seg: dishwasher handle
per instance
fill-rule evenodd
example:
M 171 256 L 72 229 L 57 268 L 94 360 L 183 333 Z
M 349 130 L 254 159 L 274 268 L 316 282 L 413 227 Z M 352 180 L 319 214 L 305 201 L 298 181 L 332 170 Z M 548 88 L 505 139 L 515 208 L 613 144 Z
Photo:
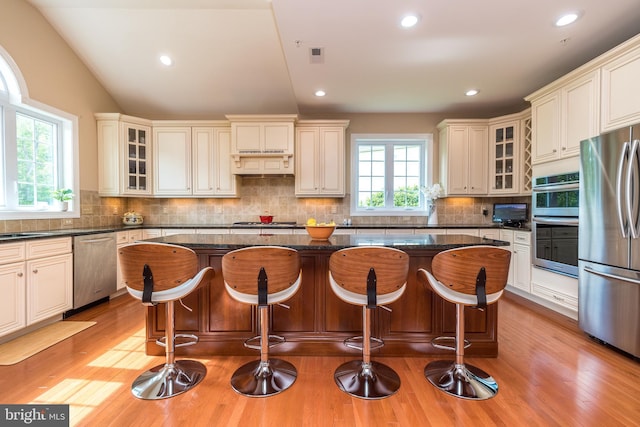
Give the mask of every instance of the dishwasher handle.
M 82 240 L 77 243 L 100 243 L 110 241 L 114 239 L 113 237 L 103 237 L 105 238 L 101 238 Z

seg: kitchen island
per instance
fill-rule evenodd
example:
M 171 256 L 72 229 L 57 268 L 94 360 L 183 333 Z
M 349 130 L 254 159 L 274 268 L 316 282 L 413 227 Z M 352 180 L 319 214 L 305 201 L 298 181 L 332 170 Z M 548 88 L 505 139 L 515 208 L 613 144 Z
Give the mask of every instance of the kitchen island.
M 286 337 L 286 343 L 272 348 L 271 354 L 324 355 L 344 355 L 356 352 L 343 346 L 343 340 L 362 333 L 362 308 L 344 302 L 334 295 L 328 283 L 328 263 L 331 253 L 342 248 L 371 245 L 392 247 L 403 250 L 410 255 L 410 268 L 406 291 L 400 299 L 388 306 L 392 311 L 377 309 L 373 321 L 373 335 L 384 339 L 385 346 L 371 353 L 377 355 L 400 356 L 442 353 L 430 345 L 431 340 L 439 335 L 455 335 L 455 306 L 441 299 L 430 290 L 428 285 L 419 281 L 416 272 L 420 267 L 430 270 L 432 257 L 443 250 L 466 246 L 484 245 L 507 246 L 507 242 L 464 235 L 334 235 L 327 241 L 313 241 L 306 235 L 263 234 L 259 235 L 233 235 L 178 234 L 148 240 L 179 245 L 193 249 L 198 255 L 200 267 L 212 266 L 216 274 L 210 283 L 201 285 L 197 290 L 182 300 L 192 311 L 176 304 L 176 332 L 197 334 L 200 339 L 199 344 L 178 349 L 178 354 L 201 355 L 256 355 L 255 351 L 244 348 L 243 341 L 258 334 L 256 308 L 235 301 L 226 293 L 221 270 L 222 255 L 232 250 L 257 245 L 272 245 L 289 247 L 300 251 L 302 266 L 302 285 L 297 294 L 285 303 L 290 307 L 273 306 L 270 315 L 270 333 Z M 467 355 L 495 357 L 498 351 L 497 330 L 497 317 L 498 303 L 490 306 L 484 311 L 466 308 L 466 337 L 473 345 L 466 350 Z M 162 355 L 164 350 L 154 342 L 164 335 L 165 316 L 162 306 L 148 308 L 146 324 L 146 353 L 152 355 Z

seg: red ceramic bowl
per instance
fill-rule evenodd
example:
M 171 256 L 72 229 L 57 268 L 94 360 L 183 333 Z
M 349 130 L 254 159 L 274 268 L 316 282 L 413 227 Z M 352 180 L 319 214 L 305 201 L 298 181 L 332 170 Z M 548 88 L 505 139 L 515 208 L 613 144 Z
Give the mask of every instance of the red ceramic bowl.
M 273 216 L 260 216 L 260 222 L 266 224 L 268 224 L 272 222 L 273 220 Z

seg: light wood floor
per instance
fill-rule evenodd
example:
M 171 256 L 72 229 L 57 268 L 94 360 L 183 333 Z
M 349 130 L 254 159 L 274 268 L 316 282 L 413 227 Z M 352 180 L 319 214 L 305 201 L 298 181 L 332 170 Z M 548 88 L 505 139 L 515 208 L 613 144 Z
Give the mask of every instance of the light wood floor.
M 512 295 L 503 298 L 499 303 L 499 356 L 495 358 L 470 358 L 466 360 L 491 373 L 500 385 L 499 394 L 493 399 L 477 402 L 453 398 L 438 391 L 422 377 L 424 365 L 431 359 L 418 357 L 376 358 L 394 368 L 401 378 L 401 390 L 395 395 L 384 400 L 366 401 L 350 397 L 338 389 L 333 380 L 333 370 L 348 358 L 339 357 L 284 357 L 297 367 L 300 376 L 290 390 L 269 398 L 247 398 L 234 393 L 229 384 L 230 375 L 251 357 L 213 357 L 201 360 L 208 368 L 207 377 L 193 390 L 173 398 L 159 401 L 141 401 L 130 395 L 130 384 L 139 373 L 163 361 L 161 357 L 147 357 L 143 350 L 144 308 L 127 295 L 74 316 L 71 320 L 96 320 L 98 324 L 16 365 L 0 367 L 0 403 L 68 403 L 71 409 L 71 425 L 94 426 L 297 426 L 480 426 L 491 425 L 514 426 L 625 426 L 640 425 L 640 363 L 586 338 L 577 328 L 575 322 L 539 308 Z

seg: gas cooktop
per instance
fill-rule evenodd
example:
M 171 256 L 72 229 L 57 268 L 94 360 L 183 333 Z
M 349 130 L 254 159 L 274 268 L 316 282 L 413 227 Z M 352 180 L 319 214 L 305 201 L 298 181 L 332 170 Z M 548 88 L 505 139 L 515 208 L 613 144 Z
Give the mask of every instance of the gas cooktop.
M 259 226 L 263 227 L 276 226 L 295 226 L 297 222 L 273 222 L 269 223 L 255 222 L 235 222 L 231 225 L 234 226 Z

